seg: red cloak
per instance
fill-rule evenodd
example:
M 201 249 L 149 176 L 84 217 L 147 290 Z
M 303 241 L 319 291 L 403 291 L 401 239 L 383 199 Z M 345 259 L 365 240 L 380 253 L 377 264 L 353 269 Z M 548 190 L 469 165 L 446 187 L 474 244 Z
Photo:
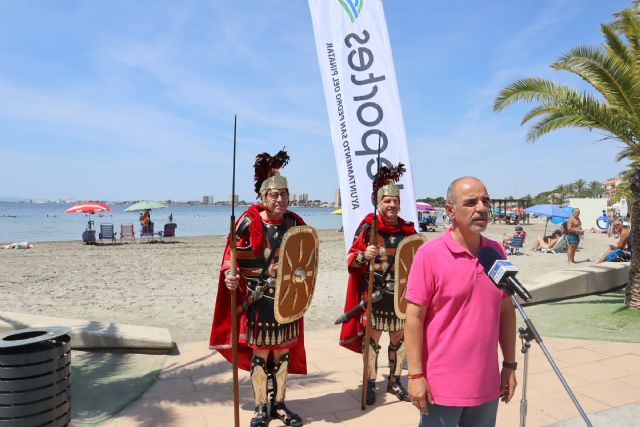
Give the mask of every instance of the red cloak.
M 211 349 L 216 349 L 227 361 L 232 362 L 230 293 L 224 282 L 224 272 L 230 268 L 230 249 L 228 237 L 218 278 L 218 289 L 209 344 Z M 262 206 L 255 204 L 249 207 L 246 212 L 241 215 L 236 222 L 236 229 L 246 215 L 252 220 L 249 229 L 249 240 L 255 253 L 262 250 L 263 227 L 260 212 L 266 209 Z M 302 317 L 299 321 L 299 335 L 296 346 L 290 349 L 289 372 L 295 374 L 307 374 L 306 357 L 304 342 L 304 328 Z M 238 367 L 249 372 L 252 359 L 253 349 L 246 343 L 246 312 L 242 312 L 238 317 Z M 238 306 L 242 305 L 247 292 L 247 281 L 242 277 L 239 286 L 236 291 L 236 301 Z M 305 225 L 301 217 L 288 210 L 284 215 L 294 219 L 297 225 Z
M 345 302 L 344 312 L 346 312 L 360 303 L 362 296 L 359 290 L 359 286 L 363 277 L 368 271 L 368 264 L 358 267 L 352 265 L 354 259 L 360 251 L 365 251 L 369 241 L 370 227 L 373 221 L 373 213 L 369 213 L 363 220 L 358 227 L 359 233 L 354 239 L 354 241 L 349 251 L 347 261 L 349 276 L 348 285 Z M 364 315 L 359 316 L 355 316 L 342 324 L 340 335 L 340 345 L 357 353 L 362 353 L 362 340 L 364 336 L 364 330 L 366 319 Z M 393 226 L 387 225 L 382 222 L 380 214 L 377 217 L 377 226 L 378 232 L 389 233 L 388 234 L 401 232 L 406 235 L 411 235 L 416 233 L 413 222 L 407 222 L 398 216 L 398 224 Z M 369 227 L 361 227 L 366 223 Z

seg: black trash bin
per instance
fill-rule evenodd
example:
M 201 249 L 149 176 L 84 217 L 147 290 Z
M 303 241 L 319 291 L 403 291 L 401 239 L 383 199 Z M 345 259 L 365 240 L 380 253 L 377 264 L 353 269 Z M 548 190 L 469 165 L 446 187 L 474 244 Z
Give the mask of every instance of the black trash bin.
M 71 328 L 54 326 L 50 327 L 23 329 L 0 334 L 0 427 L 67 426 L 70 422 L 70 405 L 71 391 L 70 386 L 71 350 L 69 333 Z

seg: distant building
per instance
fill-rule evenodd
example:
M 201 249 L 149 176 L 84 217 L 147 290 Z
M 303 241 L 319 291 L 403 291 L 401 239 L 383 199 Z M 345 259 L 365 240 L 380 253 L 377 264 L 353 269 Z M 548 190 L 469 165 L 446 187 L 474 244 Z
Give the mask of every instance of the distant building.
M 212 195 L 204 195 L 206 196 L 202 196 L 202 204 L 209 205 L 213 205 L 214 203 L 214 196 Z
M 305 205 L 308 203 L 309 199 L 308 193 L 303 193 L 298 195 L 298 204 L 301 205 Z
M 237 195 L 231 196 L 233 195 L 229 195 L 228 197 L 229 203 L 233 203 L 238 204 L 239 202 L 239 196 Z
M 335 192 L 334 204 L 334 207 L 339 208 L 341 205 L 341 197 L 340 188 L 338 187 Z
M 618 186 L 622 183 L 622 179 L 618 177 L 614 177 L 616 178 L 611 178 L 607 180 L 602 183 L 603 191 L 603 197 L 608 199 L 610 203 L 611 202 Z

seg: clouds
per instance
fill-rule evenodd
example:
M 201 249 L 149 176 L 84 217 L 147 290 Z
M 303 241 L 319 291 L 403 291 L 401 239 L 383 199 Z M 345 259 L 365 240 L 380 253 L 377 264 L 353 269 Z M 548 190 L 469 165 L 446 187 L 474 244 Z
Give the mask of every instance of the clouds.
M 0 2 L 0 134 L 0 142 L 7 164 L 5 173 L 23 177 L 8 184 L 5 194 L 32 198 L 195 199 L 206 193 L 226 199 L 229 189 L 233 114 L 239 115 L 238 192 L 242 198 L 252 199 L 251 166 L 255 153 L 287 147 L 293 159 L 286 172 L 298 192 L 306 192 L 314 199 L 333 200 L 337 179 L 307 2 L 155 1 L 67 1 L 55 2 Z M 456 175 L 483 174 L 500 195 L 541 191 L 547 188 L 546 178 L 522 179 L 516 188 L 505 176 L 504 165 L 518 164 L 523 176 L 536 176 L 539 165 L 547 163 L 560 172 L 550 175 L 551 186 L 581 178 L 598 179 L 617 173 L 623 165 L 611 165 L 607 149 L 590 147 L 593 135 L 571 132 L 550 136 L 534 146 L 524 144 L 525 129 L 519 127 L 521 107 L 498 115 L 491 111 L 494 95 L 508 81 L 527 75 L 554 75 L 546 66 L 568 46 L 599 39 L 597 23 L 608 20 L 612 12 L 626 5 L 623 1 L 523 1 L 516 4 L 502 0 L 496 4 L 432 4 L 416 2 L 409 9 L 399 2 L 384 2 L 396 66 L 418 196 L 439 195 Z M 569 150 L 585 165 L 568 173 L 555 159 L 559 150 Z

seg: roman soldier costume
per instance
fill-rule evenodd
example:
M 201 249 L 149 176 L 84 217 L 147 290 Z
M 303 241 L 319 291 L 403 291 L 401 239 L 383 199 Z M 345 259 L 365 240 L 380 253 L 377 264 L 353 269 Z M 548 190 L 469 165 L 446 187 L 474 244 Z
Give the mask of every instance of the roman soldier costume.
M 413 222 L 407 222 L 398 216 L 396 225 L 388 225 L 383 221 L 381 211 L 377 216 L 377 235 L 374 242 L 370 244 L 370 237 L 374 214 L 368 214 L 361 222 L 355 233 L 354 240 L 348 254 L 348 266 L 349 278 L 344 311 L 354 313 L 356 306 L 367 307 L 364 303 L 367 297 L 369 263 L 364 256 L 367 246 L 373 244 L 377 246 L 379 255 L 374 259 L 374 283 L 372 299 L 371 328 L 377 331 L 395 332 L 404 330 L 404 316 L 399 317 L 394 306 L 394 293 L 395 283 L 394 269 L 396 249 L 405 237 L 416 233 Z M 388 357 L 390 368 L 387 391 L 395 395 L 401 400 L 408 400 L 408 394 L 399 380 L 406 352 L 404 338 L 399 343 L 388 345 Z M 381 167 L 373 181 L 373 195 L 380 211 L 382 198 L 386 196 L 400 197 L 400 190 L 396 183 L 404 171 L 404 167 L 401 162 L 396 168 Z M 363 310 L 358 315 L 350 318 L 343 323 L 340 336 L 340 345 L 358 353 L 363 353 L 364 330 L 366 319 Z M 367 404 L 373 404 L 375 400 L 375 381 L 377 376 L 378 356 L 381 347 L 371 338 L 370 347 L 368 365 Z
M 296 214 L 287 210 L 281 221 L 270 221 L 260 215 L 267 207 L 267 195 L 271 189 L 288 191 L 287 179 L 279 173 L 279 169 L 288 163 L 289 157 L 285 151 L 281 151 L 273 157 L 266 153 L 258 155 L 255 162 L 255 190 L 262 203 L 252 205 L 238 219 L 235 227 L 237 239 L 236 249 L 237 271 L 241 277 L 237 293 L 238 307 L 229 308 L 230 293 L 224 282 L 225 273 L 230 269 L 230 248 L 227 242 L 218 280 L 218 290 L 209 347 L 218 351 L 231 362 L 231 308 L 238 312 L 238 367 L 249 371 L 253 388 L 256 408 L 250 426 L 255 427 L 266 426 L 269 420 L 267 406 L 270 400 L 270 417 L 281 419 L 286 425 L 297 426 L 303 425 L 301 418 L 287 409 L 284 403 L 288 373 L 307 374 L 302 317 L 286 323 L 276 318 L 274 307 L 279 272 L 273 268 L 279 261 L 282 240 L 288 230 L 295 226 L 304 225 L 304 221 Z M 273 360 L 273 353 L 269 351 L 269 357 L 264 358 L 254 355 L 254 350 L 289 350 L 277 360 Z

